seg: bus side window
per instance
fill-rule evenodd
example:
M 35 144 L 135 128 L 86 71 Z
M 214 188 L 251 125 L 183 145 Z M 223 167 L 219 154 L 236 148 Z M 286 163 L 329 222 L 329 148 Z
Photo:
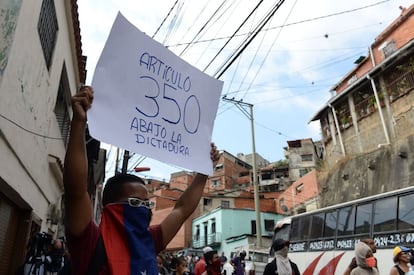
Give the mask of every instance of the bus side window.
M 337 235 L 340 236 L 347 236 L 353 234 L 355 221 L 355 207 L 353 206 L 347 206 L 349 207 L 344 207 L 339 209 L 338 218 L 337 231 Z
M 301 218 L 300 225 L 300 239 L 306 241 L 309 239 L 309 233 L 311 225 L 311 216 L 307 215 L 309 216 L 304 216 Z
M 394 231 L 396 230 L 397 210 L 397 197 L 391 197 L 389 198 L 381 199 L 376 201 L 374 205 L 374 232 Z
M 414 198 L 414 194 L 410 194 L 410 195 L 401 196 L 399 199 L 398 214 L 398 225 L 397 229 L 400 230 L 414 229 L 414 203 L 413 205 Z
M 335 235 L 336 228 L 337 224 L 337 216 L 338 212 L 335 210 L 331 211 L 326 213 L 326 214 L 324 226 L 323 237 L 327 238 L 330 237 L 334 237 Z
M 320 213 L 312 215 L 311 226 L 310 235 L 310 239 L 320 239 L 323 235 L 323 230 L 325 219 L 325 214 L 323 213 Z
M 372 224 L 372 207 L 373 207 L 372 203 L 368 203 L 366 204 L 358 205 L 356 211 L 356 219 L 355 230 L 355 234 L 369 234 L 370 232 L 370 228 Z

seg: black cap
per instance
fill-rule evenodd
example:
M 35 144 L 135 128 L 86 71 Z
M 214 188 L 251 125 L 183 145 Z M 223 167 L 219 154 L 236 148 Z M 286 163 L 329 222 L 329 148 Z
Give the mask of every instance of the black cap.
M 289 245 L 289 241 L 281 239 L 278 239 L 274 240 L 274 241 L 272 245 L 273 250 L 276 251 L 277 251 L 283 248 L 284 247 Z

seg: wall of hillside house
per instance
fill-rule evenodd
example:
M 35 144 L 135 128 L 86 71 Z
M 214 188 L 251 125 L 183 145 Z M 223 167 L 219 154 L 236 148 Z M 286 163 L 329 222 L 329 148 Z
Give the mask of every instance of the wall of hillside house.
M 395 29 L 388 33 L 383 37 L 380 35 L 377 40 L 372 49 L 376 64 L 378 64 L 384 60 L 384 55 L 381 46 L 385 41 L 394 40 L 396 48 L 400 48 L 412 39 L 412 30 L 414 27 L 414 16 L 410 16 L 407 20 L 403 22 Z
M 359 136 L 359 140 L 357 134 L 353 125 L 346 129 L 341 130 L 342 139 L 347 157 L 350 157 L 375 150 L 380 146 L 382 146 L 387 143 L 384 131 L 378 110 L 377 111 L 365 117 L 357 122 Z M 389 112 L 386 106 L 382 107 L 382 110 L 390 139 L 391 143 L 413 134 L 414 124 L 414 111 L 412 103 L 414 100 L 414 91 L 401 97 L 389 106 Z M 343 157 L 339 141 L 339 139 L 337 139 L 336 145 L 332 140 L 325 144 L 326 155 L 325 164 L 328 167 L 334 165 Z M 360 148 L 361 143 L 362 153 Z
M 411 91 L 410 93 L 403 96 L 394 101 L 392 105 L 392 118 L 395 123 L 394 127 L 396 136 L 396 140 L 407 136 L 413 134 L 414 124 L 414 103 L 413 105 L 414 99 L 414 91 Z
M 396 49 L 400 48 L 410 41 L 412 38 L 412 30 L 414 27 L 414 16 L 411 16 L 403 22 L 396 28 L 377 37 L 376 41 L 371 47 L 373 58 L 376 65 L 382 62 L 385 58 L 382 47 L 384 43 L 394 41 Z M 353 81 L 350 81 L 350 79 L 356 77 L 358 79 L 364 76 L 369 70 L 373 68 L 370 52 L 367 52 L 368 58 L 363 63 L 358 65 L 355 69 L 355 71 L 350 73 L 338 86 L 335 90 L 337 94 L 338 94 L 345 90 Z
M 342 139 L 347 156 L 342 155 L 338 137 L 335 144 L 332 139 L 325 143 L 326 157 L 323 170 L 327 175 L 321 178 L 321 207 L 326 206 L 401 188 L 411 185 L 413 179 L 414 169 L 413 153 L 414 149 L 414 91 L 411 90 L 390 103 L 389 98 L 385 97 L 385 104 L 382 108 L 384 118 L 390 141 L 388 146 L 378 109 L 374 112 L 357 121 L 359 139 L 356 132 L 355 123 L 346 129 L 341 130 Z M 383 85 L 381 90 L 385 90 Z M 351 192 L 348 190 L 356 190 Z

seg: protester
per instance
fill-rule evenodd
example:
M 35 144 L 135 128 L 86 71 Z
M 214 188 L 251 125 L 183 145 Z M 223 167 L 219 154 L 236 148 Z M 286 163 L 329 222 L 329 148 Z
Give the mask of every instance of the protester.
M 160 224 L 149 227 L 153 204 L 148 198 L 149 194 L 142 179 L 134 175 L 128 174 L 118 174 L 108 180 L 103 191 L 103 210 L 101 223 L 99 227 L 93 221 L 92 205 L 88 190 L 88 165 L 86 155 L 86 149 L 85 134 L 87 118 L 87 110 L 91 107 L 93 99 L 93 91 L 91 86 L 83 86 L 78 93 L 71 99 L 73 114 L 70 135 L 66 153 L 63 178 L 65 195 L 65 224 L 69 250 L 72 262 L 73 274 L 141 274 L 145 273 L 149 275 L 158 274 L 156 255 L 165 248 L 178 231 L 184 222 L 196 208 L 200 200 L 208 175 L 197 174 L 189 186 L 176 203 L 174 209 Z M 212 143 L 211 158 L 214 163 L 218 158 L 218 153 Z
M 272 262 L 268 263 L 265 268 L 263 275 L 273 275 L 277 274 L 282 275 L 300 275 L 299 269 L 296 264 L 291 261 L 288 257 L 288 253 L 289 241 L 281 239 L 277 239 L 272 243 L 272 248 L 275 253 L 275 257 Z
M 204 258 L 204 254 L 208 252 L 213 250 L 212 248 L 207 246 L 203 248 L 203 254 L 196 264 L 195 263 L 194 273 L 195 275 L 199 275 L 203 274 L 206 270 L 206 262 Z
M 358 242 L 355 246 L 355 255 L 357 266 L 357 267 L 352 270 L 350 274 L 353 275 L 378 275 L 379 273 L 378 269 L 376 267 L 376 261 L 373 255 L 373 253 L 371 249 L 366 243 L 362 242 Z
M 203 250 L 204 251 L 204 255 L 203 255 L 206 265 L 206 269 L 203 273 L 202 275 L 220 275 L 221 273 L 221 262 L 219 256 L 218 258 L 217 250 L 215 250 L 209 247 L 208 247 Z
M 222 268 L 222 274 L 225 275 L 232 275 L 234 272 L 234 268 L 232 264 L 228 261 L 226 262 L 225 262 Z
M 168 270 L 165 266 L 165 261 L 161 255 L 157 255 L 157 261 L 158 275 L 169 275 L 169 271 Z
M 171 261 L 170 267 L 171 275 L 190 275 L 189 270 L 187 266 L 187 260 L 182 256 L 178 257 L 173 257 Z
M 376 248 L 375 241 L 371 238 L 365 238 L 360 240 L 362 242 L 363 242 L 368 245 L 371 249 L 372 253 L 376 253 Z M 357 258 L 353 257 L 350 264 L 349 265 L 343 274 L 344 275 L 350 275 L 350 274 L 353 269 L 357 267 L 356 259 Z M 377 267 L 377 259 L 375 259 L 375 267 Z
M 223 267 L 224 265 L 227 261 L 227 257 L 225 255 L 224 251 L 223 251 L 220 257 L 221 265 L 221 269 L 223 272 Z
M 395 264 L 391 269 L 389 274 L 392 275 L 402 275 L 407 274 L 410 270 L 411 249 L 403 246 L 396 246 L 393 251 L 393 260 Z
M 246 266 L 245 261 L 246 253 L 245 251 L 241 251 L 238 256 L 232 258 L 231 261 L 232 266 L 233 264 L 234 270 L 234 274 L 237 275 L 245 275 L 246 273 L 245 268 Z

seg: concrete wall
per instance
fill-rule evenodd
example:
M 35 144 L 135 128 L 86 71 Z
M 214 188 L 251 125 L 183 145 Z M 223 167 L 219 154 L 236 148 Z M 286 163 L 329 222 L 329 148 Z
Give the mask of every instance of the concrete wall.
M 61 174 L 51 171 L 52 167 L 61 164 L 64 158 L 65 148 L 63 141 L 55 138 L 61 137 L 54 110 L 60 78 L 63 66 L 65 63 L 71 92 L 75 93 L 79 82 L 73 34 L 72 19 L 67 17 L 71 15 L 70 4 L 66 1 L 55 1 L 55 5 L 59 28 L 50 69 L 48 70 L 44 59 L 37 28 L 42 1 L 23 1 L 18 15 L 12 45 L 7 42 L 9 47 L 6 67 L 2 68 L 1 74 L 0 92 L 2 96 L 0 103 L 1 114 L 9 119 L 0 118 L 0 178 L 12 189 L 16 192 L 23 202 L 18 206 L 27 209 L 33 209 L 33 213 L 41 219 L 42 225 L 42 230 L 56 230 L 46 223 L 49 204 L 60 203 L 63 188 Z M 10 120 L 19 125 L 19 127 L 10 122 Z M 38 133 L 36 135 L 28 131 Z M 14 196 L 13 201 L 17 201 Z
M 321 207 L 348 201 L 405 187 L 411 186 L 414 179 L 414 139 L 414 134 L 388 146 L 383 146 L 372 152 L 344 160 L 338 163 L 325 174 L 320 174 L 321 190 Z

